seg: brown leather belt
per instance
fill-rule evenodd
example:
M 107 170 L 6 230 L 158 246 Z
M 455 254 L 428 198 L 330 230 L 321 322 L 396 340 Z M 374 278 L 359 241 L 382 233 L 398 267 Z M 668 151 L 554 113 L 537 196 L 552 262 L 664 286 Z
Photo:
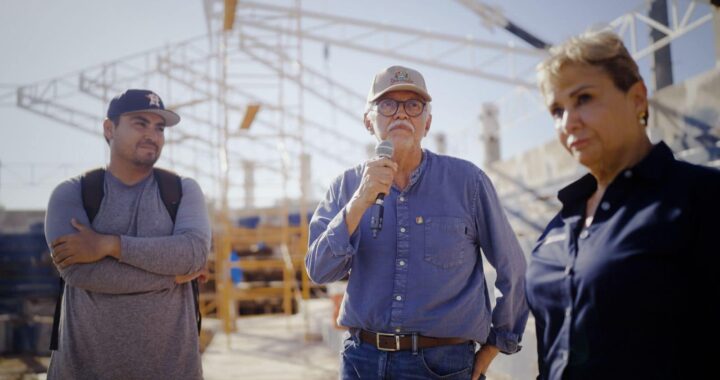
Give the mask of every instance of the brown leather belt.
M 380 333 L 376 333 L 364 330 L 360 330 L 360 335 L 361 340 L 374 346 L 379 350 L 386 351 L 412 350 L 412 345 L 413 335 L 399 335 Z M 417 335 L 417 347 L 418 349 L 449 345 L 454 345 L 458 344 L 469 343 L 469 340 L 461 338 L 436 338 Z

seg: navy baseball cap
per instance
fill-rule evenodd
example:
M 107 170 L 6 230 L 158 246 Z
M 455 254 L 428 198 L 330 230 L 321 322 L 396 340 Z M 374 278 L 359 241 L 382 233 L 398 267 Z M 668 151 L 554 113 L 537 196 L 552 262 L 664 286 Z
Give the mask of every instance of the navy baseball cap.
M 175 112 L 165 109 L 164 104 L 159 96 L 152 91 L 141 89 L 129 89 L 121 94 L 113 98 L 110 103 L 107 112 L 107 118 L 112 120 L 118 118 L 122 115 L 127 113 L 146 112 L 157 114 L 163 118 L 167 127 L 174 126 L 180 122 L 180 117 Z

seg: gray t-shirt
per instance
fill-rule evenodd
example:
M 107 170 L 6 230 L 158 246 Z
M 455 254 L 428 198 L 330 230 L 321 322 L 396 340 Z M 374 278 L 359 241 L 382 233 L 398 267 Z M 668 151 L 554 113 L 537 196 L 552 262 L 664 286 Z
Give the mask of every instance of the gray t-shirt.
M 99 233 L 119 235 L 121 240 L 121 259 L 106 258 L 94 263 L 73 265 L 59 271 L 66 282 L 60 324 L 58 350 L 52 353 L 47 379 L 202 379 L 202 370 L 191 283 L 177 285 L 174 281 L 175 275 L 195 273 L 205 265 L 210 246 L 210 226 L 203 195 L 198 184 L 190 178 L 182 178 L 183 195 L 174 225 L 163 203 L 153 174 L 133 186 L 126 186 L 106 170 L 104 187 L 105 193 L 99 211 L 92 224 L 93 229 Z M 89 222 L 82 204 L 80 177 L 76 177 L 59 184 L 51 195 L 47 210 L 45 227 L 48 246 L 57 237 L 76 232 L 69 221 L 74 218 L 86 226 Z

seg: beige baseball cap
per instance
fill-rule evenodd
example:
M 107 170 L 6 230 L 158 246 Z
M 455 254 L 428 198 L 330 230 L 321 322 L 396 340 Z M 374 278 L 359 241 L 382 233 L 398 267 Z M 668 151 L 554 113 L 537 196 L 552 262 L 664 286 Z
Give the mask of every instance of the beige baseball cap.
M 427 101 L 431 101 L 432 99 L 427 90 L 424 78 L 418 71 L 402 66 L 392 66 L 383 70 L 376 74 L 367 98 L 368 103 L 375 101 L 383 95 L 391 91 L 401 91 L 403 90 L 412 91 L 422 96 Z

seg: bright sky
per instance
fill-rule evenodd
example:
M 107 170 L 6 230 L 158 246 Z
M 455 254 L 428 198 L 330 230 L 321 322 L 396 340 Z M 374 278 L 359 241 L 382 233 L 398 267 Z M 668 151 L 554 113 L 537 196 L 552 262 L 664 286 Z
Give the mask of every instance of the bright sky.
M 205 34 L 207 29 L 202 0 L 63 0 L 5 0 L 0 3 L 0 170 L 0 207 L 11 209 L 43 209 L 54 186 L 63 179 L 106 162 L 107 152 L 104 141 L 14 106 L 13 93 L 17 86 L 49 80 L 137 53 L 168 45 Z M 411 64 L 423 73 L 433 98 L 433 131 L 447 133 L 448 154 L 459 156 L 480 164 L 482 160 L 478 116 L 482 103 L 506 99 L 513 90 L 510 86 Z M 448 0 L 357 1 L 345 0 L 303 0 L 304 9 L 464 36 L 471 36 L 500 43 L 514 42 L 516 46 L 524 46 L 523 42 L 501 29 L 490 31 L 483 26 L 479 18 L 457 2 Z M 592 26 L 602 25 L 643 4 L 642 0 L 578 1 L 574 0 L 550 1 L 518 0 L 500 2 L 496 0 L 487 4 L 500 4 L 507 18 L 546 41 L 559 42 Z M 503 157 L 507 158 L 554 138 L 552 126 L 538 103 L 532 104 L 505 102 L 500 107 Z M 382 68 L 398 62 L 390 59 L 331 47 L 329 61 L 323 61 L 317 47 L 308 41 L 304 55 L 307 64 L 362 94 L 366 93 L 373 75 Z M 673 45 L 673 62 L 676 82 L 711 68 L 714 61 L 712 25 L 708 24 Z M 331 166 L 324 170 L 313 160 L 313 197 L 318 198 L 334 176 L 341 172 L 342 166 Z M 359 107 L 357 121 L 343 120 L 332 127 L 342 131 L 354 129 L 352 135 L 369 143 L 375 142 L 363 131 L 360 121 L 362 111 Z M 305 113 L 318 116 L 321 121 L 335 120 L 328 109 L 317 109 L 309 102 Z M 645 79 L 649 83 L 649 58 L 640 61 Z M 103 108 L 86 110 L 99 116 L 105 113 Z M 272 3 L 294 5 L 292 1 L 277 0 Z M 537 98 L 537 93 L 531 91 L 527 98 Z M 425 145 L 432 149 L 435 143 L 428 141 Z

